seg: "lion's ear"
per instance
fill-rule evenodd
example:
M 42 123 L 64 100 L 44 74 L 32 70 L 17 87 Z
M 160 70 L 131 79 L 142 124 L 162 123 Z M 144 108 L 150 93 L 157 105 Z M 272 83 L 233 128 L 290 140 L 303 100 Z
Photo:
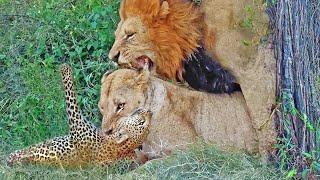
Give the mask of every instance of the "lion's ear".
M 160 10 L 158 15 L 160 19 L 165 19 L 169 13 L 170 7 L 169 9 L 169 5 L 167 1 L 163 1 L 161 5 Z
M 121 20 L 125 19 L 126 16 L 125 11 L 126 5 L 125 7 L 126 1 L 127 0 L 122 0 L 120 5 L 120 9 L 119 12 L 120 18 Z

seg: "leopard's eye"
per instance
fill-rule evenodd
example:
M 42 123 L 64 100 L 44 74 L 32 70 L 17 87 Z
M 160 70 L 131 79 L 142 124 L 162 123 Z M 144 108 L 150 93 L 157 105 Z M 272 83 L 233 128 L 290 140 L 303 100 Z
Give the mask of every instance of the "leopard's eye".
M 139 125 L 144 125 L 145 121 L 146 120 L 141 120 L 139 123 Z
M 119 113 L 124 109 L 125 103 L 119 103 L 117 106 L 116 111 L 117 115 Z

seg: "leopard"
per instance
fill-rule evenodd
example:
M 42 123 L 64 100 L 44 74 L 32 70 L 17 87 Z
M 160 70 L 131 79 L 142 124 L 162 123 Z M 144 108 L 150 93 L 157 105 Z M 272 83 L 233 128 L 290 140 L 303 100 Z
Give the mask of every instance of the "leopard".
M 73 83 L 72 70 L 70 66 L 64 63 L 61 68 L 61 72 L 65 93 L 67 115 L 69 130 L 69 134 L 65 136 L 57 137 L 35 145 L 11 153 L 6 164 L 11 165 L 20 163 L 27 164 L 42 164 L 59 166 L 63 167 L 68 166 L 105 165 L 108 165 L 117 161 L 125 159 L 134 161 L 136 157 L 136 150 L 142 143 L 148 134 L 150 123 L 150 119 L 152 115 L 151 111 L 141 108 L 137 108 L 127 117 L 120 118 L 114 133 L 107 135 L 84 118 L 78 105 Z

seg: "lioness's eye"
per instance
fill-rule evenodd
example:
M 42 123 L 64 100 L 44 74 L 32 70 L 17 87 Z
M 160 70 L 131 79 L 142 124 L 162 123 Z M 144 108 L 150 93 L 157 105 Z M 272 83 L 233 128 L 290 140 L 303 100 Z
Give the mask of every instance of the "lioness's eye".
M 120 103 L 117 105 L 116 112 L 116 113 L 120 113 L 120 111 L 122 111 L 124 109 L 125 103 Z

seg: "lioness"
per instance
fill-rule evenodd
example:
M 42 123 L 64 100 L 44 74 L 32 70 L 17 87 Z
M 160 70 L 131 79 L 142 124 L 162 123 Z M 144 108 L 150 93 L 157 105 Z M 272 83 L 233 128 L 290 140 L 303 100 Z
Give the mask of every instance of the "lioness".
M 119 118 L 125 116 L 137 107 L 148 108 L 153 112 L 151 123 L 150 132 L 144 145 L 143 150 L 157 152 L 164 150 L 177 148 L 182 148 L 187 144 L 195 142 L 199 137 L 208 142 L 214 142 L 219 146 L 224 148 L 229 147 L 234 147 L 246 150 L 250 152 L 256 152 L 257 146 L 256 135 L 251 122 L 246 108 L 244 99 L 242 93 L 224 94 L 213 94 L 191 90 L 160 79 L 149 75 L 149 72 L 146 67 L 141 73 L 128 69 L 120 69 L 110 74 L 106 74 L 102 79 L 101 98 L 100 96 L 99 107 L 103 117 L 102 128 L 107 133 L 111 133 Z

